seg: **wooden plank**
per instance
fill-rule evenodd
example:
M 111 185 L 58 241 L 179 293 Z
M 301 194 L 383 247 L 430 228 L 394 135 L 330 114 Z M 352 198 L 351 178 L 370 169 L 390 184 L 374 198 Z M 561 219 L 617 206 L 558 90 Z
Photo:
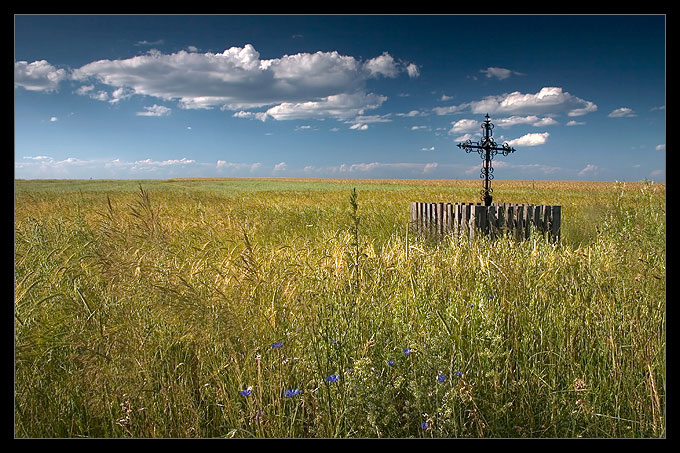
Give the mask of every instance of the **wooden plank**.
M 474 240 L 476 232 L 477 212 L 477 207 L 476 205 L 472 205 L 470 210 L 470 217 L 468 223 L 468 228 L 469 238 L 470 240 Z
M 446 211 L 447 215 L 446 216 L 447 220 L 446 224 L 447 234 L 452 234 L 453 230 L 453 206 L 451 203 L 447 203 L 446 206 Z
M 498 232 L 497 229 L 497 212 L 496 214 L 497 206 L 492 205 L 487 208 L 487 220 L 489 227 L 489 233 L 493 239 L 494 238 L 497 237 Z
M 551 239 L 557 243 L 560 239 L 561 217 L 561 206 L 552 206 L 552 218 L 551 235 Z
M 498 234 L 502 237 L 505 233 L 505 208 L 504 204 L 499 204 L 497 208 L 497 219 L 496 223 L 497 223 Z
M 440 236 L 444 236 L 444 203 L 437 203 L 437 234 Z

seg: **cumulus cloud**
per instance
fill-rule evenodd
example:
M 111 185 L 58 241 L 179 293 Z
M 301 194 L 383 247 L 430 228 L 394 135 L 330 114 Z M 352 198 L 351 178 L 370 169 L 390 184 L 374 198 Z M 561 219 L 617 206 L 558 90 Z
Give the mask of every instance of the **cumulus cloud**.
M 516 139 L 511 140 L 507 142 L 510 146 L 536 146 L 544 144 L 549 136 L 548 131 L 543 133 L 530 133 Z
M 415 78 L 419 77 L 420 73 L 420 71 L 417 65 L 416 65 L 412 63 L 408 65 L 407 64 L 406 70 L 410 78 Z
M 498 118 L 493 120 L 493 124 L 498 127 L 507 128 L 511 127 L 515 125 L 524 124 L 528 124 L 536 127 L 540 127 L 559 124 L 553 118 L 549 117 L 540 118 L 535 115 L 523 116 L 516 116 L 512 116 L 503 118 Z
M 608 117 L 614 118 L 629 117 L 635 117 L 636 115 L 634 111 L 630 108 L 625 107 L 621 107 L 616 109 L 609 113 Z
M 82 82 L 95 81 L 117 89 L 124 89 L 127 95 L 133 94 L 151 96 L 167 101 L 174 100 L 184 109 L 200 109 L 221 108 L 226 110 L 241 111 L 267 107 L 267 116 L 279 120 L 328 116 L 345 118 L 379 106 L 385 101 L 386 97 L 366 92 L 366 80 L 381 77 L 396 77 L 403 72 L 414 78 L 419 73 L 415 64 L 396 61 L 388 52 L 363 62 L 351 56 L 342 55 L 337 52 L 300 53 L 264 60 L 250 43 L 242 47 L 232 47 L 221 53 L 203 53 L 180 51 L 170 54 L 164 54 L 156 50 L 127 59 L 94 61 L 73 71 L 73 78 Z
M 317 100 L 302 102 L 285 102 L 270 108 L 266 112 L 266 116 L 271 117 L 277 120 L 285 120 L 315 118 L 333 117 L 339 119 L 345 119 L 353 116 L 362 115 L 367 109 L 375 109 L 384 103 L 387 99 L 385 96 L 381 96 L 370 93 L 359 93 L 348 94 L 344 93 L 330 96 Z
M 453 124 L 452 129 L 448 132 L 451 134 L 476 131 L 481 128 L 481 122 L 477 120 L 469 119 L 462 119 L 452 124 Z
M 30 63 L 23 61 L 18 61 L 14 63 L 14 86 L 23 88 L 30 91 L 56 91 L 60 82 L 68 77 L 65 69 L 58 69 L 50 64 L 45 60 L 41 60 Z
M 379 75 L 382 75 L 386 77 L 394 78 L 398 75 L 399 71 L 398 67 L 393 57 L 386 52 L 384 52 L 381 56 L 371 59 L 364 63 L 365 68 L 369 71 L 371 77 L 375 77 Z
M 518 91 L 506 94 L 488 96 L 480 100 L 453 106 L 433 108 L 436 114 L 441 115 L 460 112 L 466 110 L 476 114 L 535 115 L 553 115 L 566 114 L 570 116 L 581 116 L 597 110 L 597 106 L 592 102 L 576 97 L 559 87 L 543 87 L 538 93 L 522 93 Z

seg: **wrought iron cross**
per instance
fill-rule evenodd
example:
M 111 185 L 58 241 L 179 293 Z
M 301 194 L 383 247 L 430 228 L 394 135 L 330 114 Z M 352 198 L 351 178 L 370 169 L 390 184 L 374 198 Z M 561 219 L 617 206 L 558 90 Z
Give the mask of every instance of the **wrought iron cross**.
M 490 121 L 488 112 L 485 117 L 485 121 L 481 125 L 484 133 L 482 139 L 475 144 L 469 139 L 457 145 L 460 148 L 469 153 L 476 149 L 480 156 L 484 160 L 480 174 L 480 178 L 485 179 L 484 188 L 481 192 L 483 201 L 486 206 L 492 205 L 492 194 L 493 190 L 490 186 L 490 180 L 494 179 L 493 172 L 493 168 L 491 162 L 496 154 L 500 151 L 505 156 L 516 151 L 505 142 L 499 147 L 492 137 L 492 130 L 494 126 Z

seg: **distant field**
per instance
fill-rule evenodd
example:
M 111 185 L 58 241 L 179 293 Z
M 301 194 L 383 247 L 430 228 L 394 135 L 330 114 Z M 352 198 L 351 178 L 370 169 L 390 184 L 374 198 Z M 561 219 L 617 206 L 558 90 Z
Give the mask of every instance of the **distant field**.
M 525 241 L 451 238 L 435 244 L 408 231 L 409 201 L 479 202 L 480 181 L 418 180 L 237 179 L 203 178 L 164 180 L 15 180 L 15 436 L 25 437 L 665 437 L 665 280 L 665 184 L 645 182 L 494 181 L 494 201 L 562 205 L 562 240 L 557 246 L 536 235 Z

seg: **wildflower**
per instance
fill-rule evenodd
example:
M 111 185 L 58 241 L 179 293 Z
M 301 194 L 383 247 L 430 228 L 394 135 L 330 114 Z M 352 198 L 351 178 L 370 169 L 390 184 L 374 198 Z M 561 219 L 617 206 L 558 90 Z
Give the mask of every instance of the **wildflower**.
M 283 346 L 283 343 L 281 342 L 276 342 L 271 345 L 271 347 L 272 349 L 279 348 Z
M 406 355 L 409 355 L 411 351 L 411 349 L 407 347 L 403 349 L 403 353 Z
M 394 360 L 390 359 L 390 361 L 389 359 L 387 363 L 389 366 L 393 366 L 394 364 Z
M 455 371 L 454 373 L 457 377 L 461 377 L 462 376 L 462 372 L 460 371 Z
M 423 421 L 421 424 L 421 428 L 425 430 L 426 429 L 428 429 L 429 425 L 427 421 Z
M 330 374 L 326 379 L 327 382 L 332 382 L 330 383 L 336 382 L 340 379 L 339 378 L 337 375 L 333 374 Z
M 250 395 L 252 391 L 250 388 L 246 388 L 248 389 L 240 390 L 239 392 L 242 396 L 246 397 Z
M 298 395 L 302 393 L 302 391 L 298 389 L 289 389 L 285 391 L 285 396 L 288 397 L 293 397 Z
M 441 374 L 437 376 L 437 380 L 439 383 L 443 383 L 446 379 L 446 375 L 445 374 Z

